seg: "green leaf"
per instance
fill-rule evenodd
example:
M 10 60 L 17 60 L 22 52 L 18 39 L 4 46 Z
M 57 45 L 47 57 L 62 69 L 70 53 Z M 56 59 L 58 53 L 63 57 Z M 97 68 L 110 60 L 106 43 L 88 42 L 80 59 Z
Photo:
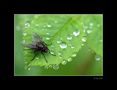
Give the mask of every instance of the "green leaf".
M 28 44 L 32 43 L 32 33 L 37 33 L 47 45 L 51 53 L 44 53 L 44 54 L 47 59 L 48 63 L 46 63 L 46 62 L 43 55 L 40 52 L 37 57 L 32 61 L 31 60 L 34 56 L 35 55 L 33 51 L 29 50 L 25 50 L 26 48 L 24 47 L 24 54 L 25 62 L 26 62 L 31 66 L 43 66 L 58 65 L 61 63 L 66 62 L 64 61 L 69 61 L 70 58 L 75 57 L 77 52 L 80 50 L 82 43 L 82 38 L 85 34 L 83 31 L 82 23 L 81 22 L 82 18 L 81 15 L 34 15 L 30 16 L 26 15 L 20 15 L 21 18 L 22 16 L 23 24 L 22 23 L 23 30 L 23 43 L 28 43 Z M 53 53 L 57 56 L 53 56 L 52 54 Z
M 87 43 L 91 49 L 95 51 L 95 53 L 101 56 L 103 56 L 103 30 L 102 23 L 103 23 L 102 19 L 102 15 L 98 16 L 95 16 L 95 20 L 94 18 L 95 22 L 94 23 L 95 25 L 92 32 L 90 32 L 92 33 L 88 35 L 87 39 Z

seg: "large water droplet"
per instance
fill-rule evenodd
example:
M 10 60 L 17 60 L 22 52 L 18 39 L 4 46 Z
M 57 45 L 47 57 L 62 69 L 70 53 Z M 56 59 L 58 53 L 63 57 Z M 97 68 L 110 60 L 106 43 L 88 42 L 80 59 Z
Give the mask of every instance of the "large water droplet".
M 67 59 L 69 63 L 70 62 L 72 61 L 72 58 L 69 58 Z
M 25 23 L 25 28 L 26 28 L 30 27 L 30 23 L 26 22 L 28 23 Z
M 28 34 L 24 32 L 23 35 L 24 36 L 26 36 Z
M 82 42 L 86 42 L 87 38 L 85 37 L 83 37 L 82 40 Z
M 64 49 L 67 48 L 67 44 L 64 42 L 63 41 L 60 45 L 60 48 Z
M 54 66 L 53 64 L 53 69 L 55 70 L 59 69 L 59 65 L 55 64 Z
M 97 61 L 101 60 L 101 58 L 98 54 L 97 56 L 96 54 L 95 59 Z
M 80 33 L 79 29 L 78 31 L 74 31 L 73 34 L 74 36 L 78 36 Z
M 61 62 L 62 65 L 66 65 L 67 61 L 66 62 L 65 60 Z

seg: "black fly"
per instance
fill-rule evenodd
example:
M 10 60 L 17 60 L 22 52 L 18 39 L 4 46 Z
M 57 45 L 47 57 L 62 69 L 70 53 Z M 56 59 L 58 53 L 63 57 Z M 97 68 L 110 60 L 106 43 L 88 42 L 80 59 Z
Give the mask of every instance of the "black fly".
M 34 50 L 34 54 L 35 54 L 31 61 L 35 59 L 35 58 L 38 54 L 38 52 L 41 52 L 42 56 L 43 55 L 46 62 L 47 63 L 48 62 L 44 54 L 45 53 L 49 52 L 50 54 L 50 51 L 47 46 L 47 45 L 37 33 L 33 33 L 32 38 L 32 44 L 25 45 L 26 47 L 31 49 Z

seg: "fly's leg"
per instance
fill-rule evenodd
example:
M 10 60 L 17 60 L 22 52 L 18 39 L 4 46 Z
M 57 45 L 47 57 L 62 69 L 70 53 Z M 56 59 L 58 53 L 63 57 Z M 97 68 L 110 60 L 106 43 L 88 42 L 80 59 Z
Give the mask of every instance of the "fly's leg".
M 44 58 L 46 62 L 47 64 L 48 62 L 43 52 L 41 52 L 44 57 Z
M 35 50 L 34 52 L 35 54 L 31 61 L 35 59 L 35 57 L 39 54 L 35 52 L 38 52 Z

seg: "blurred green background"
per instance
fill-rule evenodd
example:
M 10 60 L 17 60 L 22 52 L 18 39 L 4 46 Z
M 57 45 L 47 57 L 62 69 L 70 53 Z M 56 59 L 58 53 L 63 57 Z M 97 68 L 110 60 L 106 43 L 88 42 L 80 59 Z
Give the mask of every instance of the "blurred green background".
M 58 75 L 62 76 L 66 75 L 65 76 L 73 75 L 72 76 L 76 75 L 74 76 L 103 76 L 103 57 L 100 56 L 95 53 L 97 52 L 95 52 L 86 44 L 85 43 L 77 54 L 77 56 L 73 58 L 71 62 L 69 62 L 65 65 L 60 64 L 59 67 L 58 71 L 51 68 L 47 68 L 49 69 L 43 67 L 37 66 L 33 66 L 29 69 L 31 70 L 25 70 L 25 64 L 24 60 L 23 47 L 21 43 L 23 39 L 21 38 L 23 38 L 22 31 L 24 26 L 25 18 L 27 18 L 27 15 L 21 16 L 23 15 L 17 14 L 15 14 L 14 17 L 14 75 L 17 76 L 49 76 L 47 75 L 52 76 L 58 76 Z M 31 14 L 28 18 L 30 18 L 30 20 L 34 20 L 31 18 L 35 16 Z M 89 15 L 87 15 L 84 16 L 90 19 L 88 20 L 92 19 L 87 16 Z M 102 21 L 101 23 L 103 23 Z M 94 48 L 96 48 L 95 46 Z M 103 31 L 102 32 L 103 34 Z

